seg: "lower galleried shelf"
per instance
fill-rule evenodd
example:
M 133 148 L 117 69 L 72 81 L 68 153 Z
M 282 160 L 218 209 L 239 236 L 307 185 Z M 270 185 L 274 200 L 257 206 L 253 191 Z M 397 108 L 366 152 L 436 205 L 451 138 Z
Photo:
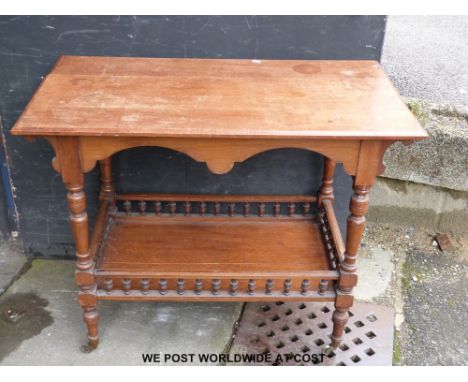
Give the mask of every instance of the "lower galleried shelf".
M 323 206 L 315 215 L 315 198 L 296 196 L 229 196 L 229 201 L 226 196 L 170 195 L 135 195 L 119 196 L 116 204 L 102 203 L 91 246 L 96 261 L 97 299 L 118 300 L 182 300 L 265 301 L 291 300 L 304 301 L 332 301 L 336 298 L 335 285 L 339 277 L 336 265 L 339 260 L 340 245 L 335 245 L 335 220 L 331 204 L 327 212 Z

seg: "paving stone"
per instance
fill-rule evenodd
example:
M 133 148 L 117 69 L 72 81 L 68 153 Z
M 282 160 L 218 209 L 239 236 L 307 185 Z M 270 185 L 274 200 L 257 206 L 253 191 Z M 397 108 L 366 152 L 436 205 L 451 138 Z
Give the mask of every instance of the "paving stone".
M 388 250 L 384 250 L 380 248 L 371 248 L 368 255 L 360 255 L 358 258 L 358 265 L 359 279 L 358 284 L 354 291 L 356 299 L 367 301 L 371 301 L 384 293 L 390 284 L 394 268 L 393 257 L 393 252 Z
M 22 248 L 20 248 L 19 243 L 15 241 L 1 241 L 0 244 L 0 296 L 14 280 L 16 277 L 27 264 L 27 259 L 23 252 Z
M 25 315 L 10 325 L 10 330 L 4 325 L 0 347 L 0 355 L 5 352 L 4 348 L 8 346 L 9 351 L 0 362 L 3 365 L 143 365 L 142 353 L 161 353 L 163 359 L 164 354 L 191 353 L 222 353 L 227 349 L 231 339 L 233 328 L 240 315 L 242 307 L 242 303 L 192 303 L 150 302 L 146 303 L 105 301 L 98 303 L 101 316 L 100 327 L 101 342 L 97 350 L 85 354 L 79 349 L 85 342 L 85 326 L 82 320 L 80 308 L 76 300 L 76 287 L 74 281 L 74 261 L 34 260 L 30 270 L 14 283 L 0 299 L 0 309 L 4 324 L 8 309 L 31 305 L 24 299 L 39 302 L 37 309 L 16 313 Z M 43 320 L 45 325 L 39 332 L 36 324 L 30 330 L 28 325 L 22 325 L 22 322 L 35 322 L 28 318 L 28 314 L 39 314 L 45 310 L 50 313 L 52 320 Z M 8 341 L 8 334 L 9 330 L 12 334 Z M 192 364 L 200 363 L 195 359 Z M 31 331 L 31 338 L 26 338 Z

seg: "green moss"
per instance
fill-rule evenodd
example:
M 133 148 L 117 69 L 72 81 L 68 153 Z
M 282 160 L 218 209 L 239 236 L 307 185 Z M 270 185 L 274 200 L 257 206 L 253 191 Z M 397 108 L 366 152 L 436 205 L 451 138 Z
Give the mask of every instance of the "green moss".
M 401 363 L 401 348 L 398 335 L 396 333 L 394 337 L 393 348 L 393 365 L 400 365 Z
M 408 290 L 410 287 L 410 283 L 409 266 L 407 261 L 405 260 L 402 266 L 401 285 L 403 290 Z
M 422 125 L 428 122 L 430 118 L 429 113 L 427 109 L 427 105 L 424 104 L 424 102 L 419 102 L 414 100 L 410 100 L 407 104 L 408 107 Z
M 458 305 L 457 306 L 457 301 L 455 299 L 451 298 L 447 300 L 447 303 L 450 308 L 455 309 L 456 309 Z

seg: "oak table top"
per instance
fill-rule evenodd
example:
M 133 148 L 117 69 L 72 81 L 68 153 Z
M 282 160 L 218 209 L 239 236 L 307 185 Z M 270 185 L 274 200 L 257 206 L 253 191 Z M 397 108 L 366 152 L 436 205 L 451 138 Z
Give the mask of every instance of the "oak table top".
M 380 65 L 374 61 L 231 60 L 62 56 L 52 71 L 44 80 L 25 111 L 11 131 L 15 135 L 66 136 L 64 135 L 217 138 L 309 138 L 411 140 L 426 138 L 426 134 L 401 99 Z

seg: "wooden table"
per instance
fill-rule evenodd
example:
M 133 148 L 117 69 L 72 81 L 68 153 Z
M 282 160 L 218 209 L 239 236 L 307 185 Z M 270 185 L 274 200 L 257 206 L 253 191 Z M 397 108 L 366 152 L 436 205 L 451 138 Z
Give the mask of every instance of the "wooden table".
M 287 300 L 308 301 L 335 301 L 331 346 L 339 346 L 353 301 L 353 288 L 357 282 L 356 258 L 368 208 L 368 194 L 376 178 L 384 169 L 382 160 L 386 147 L 397 141 L 407 142 L 425 138 L 426 134 L 406 106 L 377 62 L 369 61 L 279 61 L 123 58 L 63 56 L 45 79 L 13 129 L 11 134 L 46 138 L 56 151 L 52 165 L 61 175 L 68 192 L 71 225 L 76 246 L 76 278 L 90 345 L 98 346 L 98 300 L 257 301 Z M 158 146 L 179 151 L 207 165 L 214 174 L 226 174 L 234 165 L 262 152 L 279 148 L 299 148 L 321 153 L 325 158 L 323 181 L 317 195 L 268 195 L 230 195 L 116 194 L 112 180 L 111 158 L 114 153 L 139 146 Z M 345 243 L 341 236 L 333 208 L 333 176 L 336 163 L 342 163 L 346 172 L 354 178 Z M 84 190 L 84 175 L 95 167 L 98 161 L 101 169 L 100 209 L 90 240 Z

